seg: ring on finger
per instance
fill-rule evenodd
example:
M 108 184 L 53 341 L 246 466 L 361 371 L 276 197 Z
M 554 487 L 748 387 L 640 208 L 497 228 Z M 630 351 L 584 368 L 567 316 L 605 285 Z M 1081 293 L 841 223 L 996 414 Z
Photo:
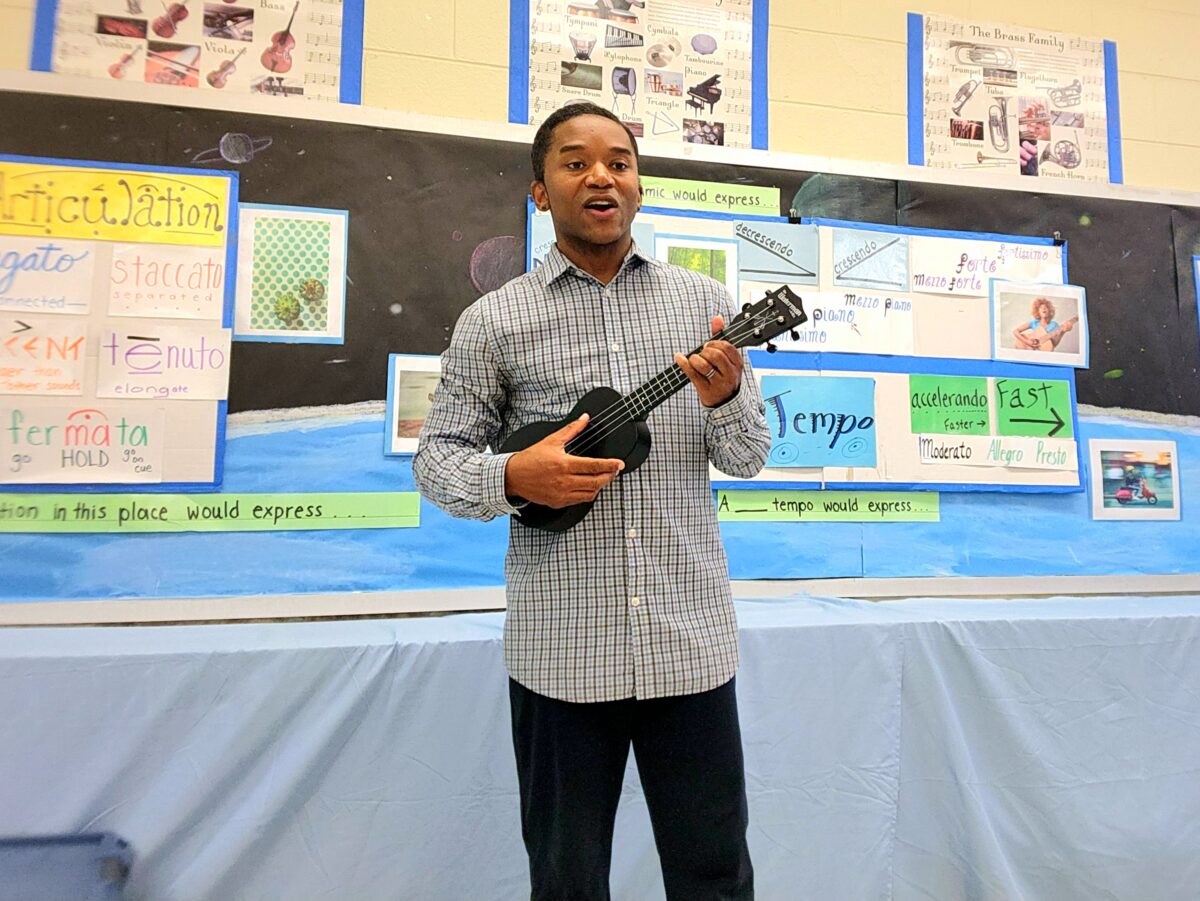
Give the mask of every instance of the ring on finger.
M 707 372 L 702 374 L 705 379 L 710 381 L 714 378 L 717 373 L 715 366 Z

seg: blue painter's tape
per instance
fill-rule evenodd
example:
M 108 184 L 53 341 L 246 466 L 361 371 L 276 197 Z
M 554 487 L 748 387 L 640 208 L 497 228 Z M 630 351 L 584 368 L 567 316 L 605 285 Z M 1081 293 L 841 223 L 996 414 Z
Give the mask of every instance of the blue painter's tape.
M 815 217 L 803 217 L 801 223 L 863 231 L 872 231 L 895 234 L 936 237 L 949 237 L 1016 244 L 1045 245 L 1054 245 L 1054 239 L 1049 237 L 1017 236 L 994 233 L 974 232 L 955 230 L 932 229 L 912 226 L 887 225 L 874 223 L 864 223 Z
M 1200 255 L 1192 256 L 1194 280 L 1195 278 L 1197 317 L 1200 321 Z
M 509 42 L 510 63 L 509 96 L 509 121 L 514 123 L 529 124 L 529 68 L 530 4 L 533 0 L 511 0 L 510 11 Z
M 1123 184 L 1123 165 L 1122 160 L 1120 114 L 1116 44 L 1106 39 L 1103 43 L 1104 51 L 1106 108 L 1108 139 L 1109 181 L 1115 184 Z
M 383 435 L 383 452 L 385 456 L 397 456 L 391 449 L 391 437 L 390 430 L 394 421 L 396 370 L 398 354 L 393 353 L 388 358 L 385 418 L 385 427 Z
M 784 216 L 776 216 L 760 214 L 747 214 L 730 212 L 681 210 L 679 209 L 644 206 L 641 211 L 649 214 L 682 217 L 727 220 L 785 222 L 789 220 Z
M 34 71 L 53 71 L 53 48 L 58 5 L 58 0 L 38 0 L 35 6 L 35 13 L 30 60 L 30 69 Z
M 341 70 L 339 99 L 341 103 L 362 104 L 362 71 L 364 39 L 364 0 L 344 0 L 342 12 L 342 33 Z
M 925 162 L 924 149 L 923 64 L 924 54 L 924 36 L 923 16 L 916 13 L 907 13 L 907 40 L 908 58 L 907 62 L 908 94 L 908 161 L 910 165 L 923 166 Z
M 753 9 L 752 62 L 751 85 L 752 94 L 751 115 L 751 146 L 756 149 L 768 149 L 768 117 L 769 113 L 768 92 L 768 46 L 769 0 L 754 0 Z

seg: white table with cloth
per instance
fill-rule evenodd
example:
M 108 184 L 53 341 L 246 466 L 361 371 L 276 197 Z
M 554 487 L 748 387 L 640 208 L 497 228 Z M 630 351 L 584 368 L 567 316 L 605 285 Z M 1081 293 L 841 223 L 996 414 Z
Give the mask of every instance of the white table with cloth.
M 738 680 L 751 814 L 750 840 L 760 901 L 916 899 L 1191 899 L 1200 885 L 1200 596 L 865 602 L 799 596 L 786 599 L 738 599 L 743 661 Z M 11 628 L 0 630 L 0 836 L 111 831 L 130 841 L 135 858 L 126 897 L 153 899 L 500 901 L 528 897 L 501 650 L 502 613 L 394 619 L 139 627 Z M 614 900 L 639 901 L 663 897 L 649 822 L 631 761 L 618 817 L 612 879 Z

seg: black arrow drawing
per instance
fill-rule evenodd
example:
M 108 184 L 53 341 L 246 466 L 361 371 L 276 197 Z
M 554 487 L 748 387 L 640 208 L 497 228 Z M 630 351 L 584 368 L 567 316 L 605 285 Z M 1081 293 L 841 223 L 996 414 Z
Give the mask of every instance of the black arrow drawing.
M 1050 412 L 1054 420 L 1014 418 L 1010 420 L 1013 423 L 1033 423 L 1049 425 L 1054 427 L 1048 433 L 1047 437 L 1053 437 L 1063 428 L 1065 422 L 1055 408 L 1051 407 Z
M 32 325 L 27 324 L 20 320 L 14 320 L 21 328 L 14 329 L 14 333 L 19 333 L 32 328 Z

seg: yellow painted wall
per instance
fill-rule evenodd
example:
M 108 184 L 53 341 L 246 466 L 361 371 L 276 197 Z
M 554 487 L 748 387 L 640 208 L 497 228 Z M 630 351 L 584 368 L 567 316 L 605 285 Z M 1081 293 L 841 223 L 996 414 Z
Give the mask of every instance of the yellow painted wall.
M 770 149 L 895 164 L 906 162 L 906 14 L 909 10 L 981 20 L 995 19 L 1000 8 L 1004 22 L 1110 39 L 1117 43 L 1125 183 L 1130 185 L 1200 191 L 1200 0 L 1008 0 L 999 6 L 979 0 L 924 0 L 919 4 L 890 0 L 772 0 L 769 45 Z M 507 119 L 508 0 L 366 0 L 363 98 L 366 105 L 436 115 L 501 122 Z M 0 0 L 0 67 L 25 68 L 28 57 L 34 0 Z

